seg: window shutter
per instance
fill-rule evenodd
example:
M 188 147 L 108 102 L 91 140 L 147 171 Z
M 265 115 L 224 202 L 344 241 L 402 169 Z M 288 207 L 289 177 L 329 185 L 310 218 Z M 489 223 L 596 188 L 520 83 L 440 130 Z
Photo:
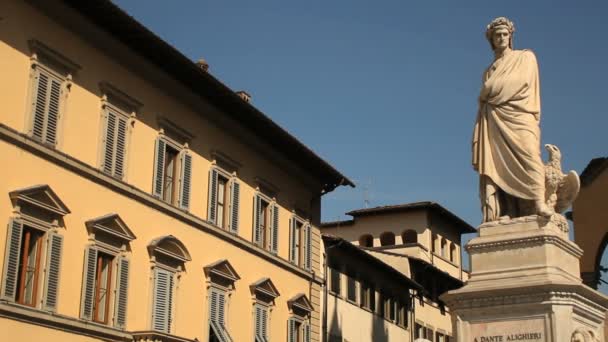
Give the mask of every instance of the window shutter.
M 83 286 L 81 302 L 81 311 L 80 316 L 82 319 L 91 320 L 92 316 L 94 301 L 94 295 L 95 279 L 97 263 L 97 249 L 93 247 L 88 247 L 85 251 L 83 281 L 82 287 Z
M 154 289 L 153 310 L 152 329 L 168 333 L 170 330 L 170 317 L 171 313 L 173 277 L 172 272 L 157 268 L 155 270 Z
M 210 293 L 210 307 L 209 312 L 210 312 L 209 316 L 210 321 L 214 322 L 218 321 L 217 317 L 218 305 L 218 293 L 212 290 Z
M 44 304 L 44 309 L 50 311 L 56 311 L 57 307 L 57 300 L 61 260 L 61 256 L 63 240 L 63 236 L 56 233 L 49 233 L 48 248 L 47 260 L 46 289 Z
M 14 301 L 16 296 L 16 288 L 20 258 L 21 246 L 23 227 L 22 222 L 14 219 L 9 222 L 8 227 L 7 243 L 5 253 L 5 258 L 3 281 L 2 299 L 6 299 L 10 301 Z
M 208 221 L 209 221 L 215 224 L 217 221 L 216 217 L 217 209 L 217 193 L 218 175 L 218 171 L 212 167 L 209 174 L 209 188 L 208 211 Z
M 296 222 L 295 218 L 291 218 L 290 221 L 290 233 L 289 261 L 293 263 L 297 263 L 296 256 L 296 252 L 297 254 L 295 242 L 296 240 Z
M 288 322 L 288 341 L 291 342 L 298 342 L 300 341 L 296 341 L 296 323 L 294 319 L 289 319 Z
M 311 268 L 311 245 L 312 231 L 312 227 L 308 224 L 304 226 L 305 232 L 305 241 L 304 246 L 305 250 L 304 252 L 305 264 L 305 268 L 308 270 L 312 269 Z
M 277 205 L 273 205 L 272 208 L 272 235 L 271 252 L 275 254 L 278 252 L 278 241 L 279 219 L 279 208 Z
M 166 145 L 165 141 L 160 137 L 156 140 L 156 151 L 154 169 L 153 193 L 154 195 L 162 198 L 163 194 L 164 180 L 164 169 Z
M 268 312 L 266 308 L 261 308 L 261 335 L 265 342 L 268 338 L 267 331 Z
M 260 238 L 261 240 L 261 229 L 260 212 L 262 207 L 261 204 L 261 198 L 258 194 L 254 198 L 254 237 L 254 243 L 259 245 L 261 243 Z
M 311 332 L 310 326 L 309 324 L 305 324 L 303 328 L 303 338 L 304 342 L 310 342 L 310 338 Z
M 51 79 L 50 84 L 50 92 L 48 109 L 45 142 L 54 146 L 56 142 L 57 125 L 59 117 L 59 105 L 61 93 L 61 83 L 54 79 Z
M 46 104 L 46 100 L 48 92 L 48 88 L 49 78 L 46 74 L 38 70 L 36 74 L 36 82 L 34 98 L 33 110 L 33 114 L 32 135 L 42 141 L 44 133 L 45 122 Z
M 103 172 L 111 175 L 113 172 L 114 148 L 115 133 L 116 127 L 116 116 L 112 111 L 107 110 L 107 116 L 106 131 L 104 145 L 105 150 L 102 168 Z
M 230 229 L 233 234 L 238 234 L 238 225 L 239 213 L 240 185 L 235 178 L 232 183 L 231 194 L 231 216 Z
M 262 319 L 261 315 L 262 309 L 259 305 L 256 305 L 255 308 L 255 318 L 254 316 L 255 322 L 255 328 L 256 340 L 257 338 L 257 337 L 262 335 L 262 329 L 261 325 L 262 323 Z
M 128 291 L 128 283 L 129 275 L 130 263 L 128 259 L 124 257 L 120 257 L 118 263 L 118 278 L 116 283 L 115 300 L 115 326 L 120 329 L 125 329 L 126 323 L 127 297 Z
M 221 327 L 225 329 L 225 294 L 223 293 L 218 293 L 218 301 L 217 320 Z
M 181 170 L 181 174 L 180 205 L 181 208 L 187 210 L 189 209 L 191 186 L 192 158 L 191 153 L 184 151 L 182 157 Z
M 120 179 L 122 179 L 124 175 L 124 164 L 126 152 L 127 125 L 128 124 L 127 120 L 123 117 L 118 117 L 118 124 L 116 138 L 116 154 L 114 168 L 114 176 Z

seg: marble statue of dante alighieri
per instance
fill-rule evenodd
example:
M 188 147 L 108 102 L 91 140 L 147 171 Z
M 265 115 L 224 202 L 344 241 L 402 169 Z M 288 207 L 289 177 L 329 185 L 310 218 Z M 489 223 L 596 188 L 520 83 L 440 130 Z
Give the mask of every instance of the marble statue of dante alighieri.
M 538 66 L 534 53 L 529 50 L 512 50 L 512 40 L 515 29 L 513 23 L 505 17 L 498 17 L 487 26 L 486 37 L 490 42 L 496 58 L 484 73 L 479 100 L 479 109 L 473 136 L 473 167 L 480 175 L 480 197 L 484 222 L 536 214 L 543 216 L 551 216 L 554 212 L 545 204 L 545 173 L 540 150 L 540 95 Z

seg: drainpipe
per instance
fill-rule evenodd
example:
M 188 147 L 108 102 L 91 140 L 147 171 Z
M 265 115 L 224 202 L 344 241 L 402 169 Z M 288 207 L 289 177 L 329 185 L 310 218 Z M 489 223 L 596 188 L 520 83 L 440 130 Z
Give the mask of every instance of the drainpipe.
M 327 342 L 328 329 L 327 325 L 328 313 L 328 289 L 327 285 L 328 269 L 327 255 L 325 252 L 323 255 L 324 279 L 322 286 L 323 286 L 323 310 L 322 325 L 322 329 L 321 333 L 322 335 L 321 342 Z

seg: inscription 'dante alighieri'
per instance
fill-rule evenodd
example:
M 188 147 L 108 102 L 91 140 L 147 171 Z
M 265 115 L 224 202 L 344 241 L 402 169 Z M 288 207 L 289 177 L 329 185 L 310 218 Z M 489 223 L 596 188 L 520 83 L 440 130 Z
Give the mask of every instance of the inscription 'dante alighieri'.
M 503 335 L 486 336 L 478 337 L 474 338 L 473 342 L 498 342 L 521 341 L 534 341 L 541 340 L 543 334 L 539 332 L 540 333 L 523 333 Z

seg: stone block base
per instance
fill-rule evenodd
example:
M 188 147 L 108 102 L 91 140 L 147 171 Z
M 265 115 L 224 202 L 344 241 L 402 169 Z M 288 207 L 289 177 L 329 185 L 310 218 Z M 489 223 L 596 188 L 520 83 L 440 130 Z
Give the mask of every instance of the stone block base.
M 562 342 L 577 341 L 578 335 L 583 336 L 582 341 L 604 341 L 604 323 L 608 306 L 608 298 L 583 284 L 580 278 L 579 259 L 583 251 L 568 239 L 564 230 L 550 221 L 533 216 L 503 222 L 487 223 L 479 227 L 479 235 L 466 245 L 471 258 L 471 275 L 466 284 L 460 289 L 446 293 L 440 298 L 450 307 L 457 342 L 525 342 Z

